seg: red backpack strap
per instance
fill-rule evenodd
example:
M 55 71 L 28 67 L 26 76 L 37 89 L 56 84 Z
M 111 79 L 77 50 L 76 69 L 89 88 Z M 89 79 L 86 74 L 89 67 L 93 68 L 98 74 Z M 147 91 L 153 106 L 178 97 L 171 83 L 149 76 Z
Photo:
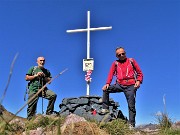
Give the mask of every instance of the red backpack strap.
M 134 72 L 134 76 L 136 82 L 137 79 L 137 74 L 136 69 L 134 65 L 133 60 L 132 58 L 129 58 L 130 64 L 132 65 Z
M 115 63 L 115 70 L 114 75 L 118 74 L 117 73 L 117 71 L 118 61 L 117 60 L 113 63 Z
M 132 58 L 128 58 L 130 62 L 130 63 L 132 66 L 134 70 L 135 71 L 136 71 L 135 67 L 133 63 L 133 59 Z
M 118 63 L 116 59 L 115 64 L 115 66 L 118 66 Z

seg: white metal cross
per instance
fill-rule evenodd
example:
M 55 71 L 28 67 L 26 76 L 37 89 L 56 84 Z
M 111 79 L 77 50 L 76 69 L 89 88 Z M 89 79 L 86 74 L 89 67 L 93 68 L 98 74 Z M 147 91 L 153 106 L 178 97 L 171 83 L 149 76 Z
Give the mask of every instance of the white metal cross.
M 90 11 L 88 11 L 87 14 L 87 28 L 86 29 L 82 29 L 68 30 L 65 32 L 70 33 L 83 32 L 87 32 L 87 59 L 90 59 L 90 31 L 106 30 L 108 30 L 112 29 L 112 26 L 108 27 L 102 27 L 94 28 L 90 28 Z M 87 82 L 87 91 L 86 95 L 90 96 L 89 95 L 89 87 L 90 83 Z

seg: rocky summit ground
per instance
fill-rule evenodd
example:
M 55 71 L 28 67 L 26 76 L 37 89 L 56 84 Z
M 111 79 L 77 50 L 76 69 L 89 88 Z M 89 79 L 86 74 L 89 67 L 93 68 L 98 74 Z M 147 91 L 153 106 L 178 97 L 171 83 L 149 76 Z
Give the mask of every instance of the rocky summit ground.
M 90 122 L 88 121 L 84 118 L 74 114 L 71 114 L 64 119 L 63 121 L 61 120 L 60 126 L 54 125 L 53 121 L 54 122 L 58 122 L 59 118 L 59 117 L 55 115 L 50 115 L 52 116 L 38 114 L 34 120 L 29 122 L 28 122 L 26 118 L 18 117 L 19 116 L 14 116 L 14 114 L 9 112 L 2 106 L 0 106 L 0 134 L 17 135 L 55 135 L 59 134 L 66 135 L 111 135 L 104 129 L 100 128 L 100 126 L 95 122 Z M 149 123 L 151 124 L 142 125 L 135 128 L 132 132 L 128 132 L 128 134 L 139 135 L 160 135 L 158 125 Z M 180 121 L 173 124 L 172 128 L 176 129 L 180 129 Z M 42 119 L 45 123 L 47 118 L 51 120 L 52 124 L 50 122 L 48 126 L 44 126 L 42 122 Z M 3 123 L 9 122 L 7 121 L 11 120 L 8 125 L 12 125 L 8 129 L 1 124 Z M 30 127 L 36 127 L 33 129 L 27 129 L 27 124 L 29 128 Z M 126 135 L 126 133 L 117 134 L 115 135 Z M 12 120 L 10 119 L 13 118 Z

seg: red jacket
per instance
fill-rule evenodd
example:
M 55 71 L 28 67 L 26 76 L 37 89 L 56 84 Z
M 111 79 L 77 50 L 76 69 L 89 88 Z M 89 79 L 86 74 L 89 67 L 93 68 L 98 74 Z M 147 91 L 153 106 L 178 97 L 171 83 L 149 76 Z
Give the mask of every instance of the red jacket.
M 135 60 L 136 59 L 130 58 L 125 58 L 127 59 L 123 62 L 118 61 L 118 60 L 113 62 L 109 72 L 108 77 L 106 83 L 107 84 L 111 84 L 114 74 L 116 76 L 116 80 L 119 84 L 124 85 L 126 86 L 135 84 L 135 76 L 133 75 L 137 74 L 136 76 L 137 80 L 141 82 L 142 84 L 143 78 L 143 74 L 138 64 Z

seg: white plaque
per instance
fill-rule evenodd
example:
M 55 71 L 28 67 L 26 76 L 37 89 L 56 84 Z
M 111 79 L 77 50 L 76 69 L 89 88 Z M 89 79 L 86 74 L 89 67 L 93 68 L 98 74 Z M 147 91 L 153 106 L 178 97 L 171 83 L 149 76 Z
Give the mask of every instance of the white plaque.
M 91 57 L 91 59 L 83 59 L 83 71 L 94 70 L 94 61 Z

